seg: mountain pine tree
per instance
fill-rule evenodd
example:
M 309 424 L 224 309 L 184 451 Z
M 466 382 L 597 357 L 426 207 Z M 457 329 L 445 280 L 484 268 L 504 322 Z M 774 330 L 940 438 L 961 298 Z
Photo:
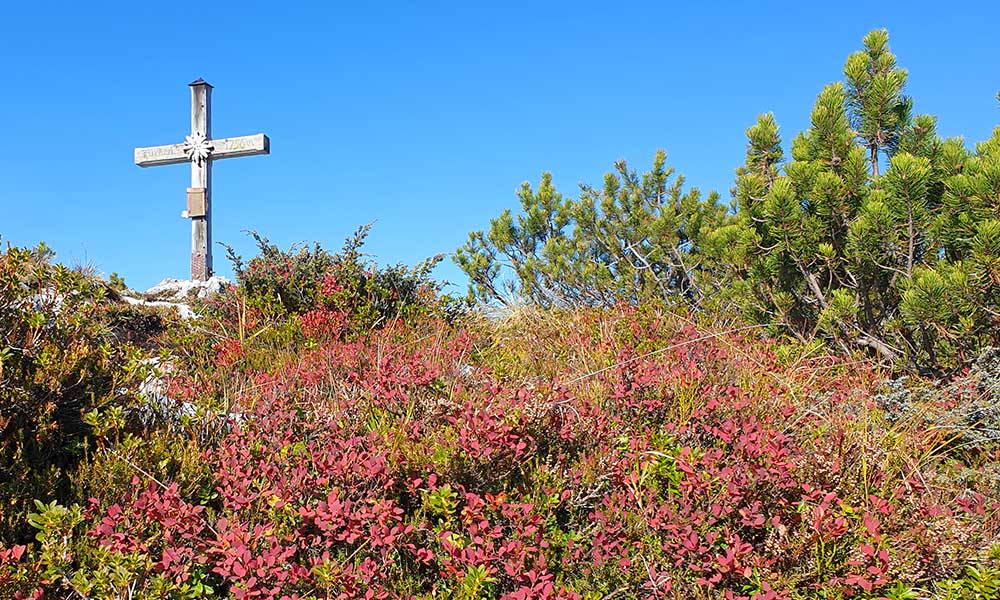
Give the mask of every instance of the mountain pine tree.
M 601 189 L 582 184 L 579 199 L 565 197 L 554 189 L 550 173 L 544 173 L 536 190 L 525 182 L 518 193 L 523 213 L 515 217 L 508 209 L 491 222 L 488 232 L 472 232 L 467 243 L 456 252 L 455 261 L 470 278 L 470 293 L 479 300 L 507 302 L 516 297 L 543 306 L 603 306 L 655 297 L 669 300 L 699 298 L 704 292 L 697 281 L 706 267 L 696 253 L 700 237 L 726 219 L 726 210 L 714 192 L 704 199 L 696 188 L 684 191 L 684 178 L 666 165 L 666 152 L 660 151 L 655 154 L 652 169 L 640 175 L 619 160 L 613 172 L 606 174 Z
M 782 165 L 781 142 L 773 115 L 765 114 L 747 132 L 747 156 L 733 191 L 737 212 L 734 222 L 713 232 L 710 247 L 720 263 L 731 265 L 725 297 L 736 302 L 753 321 L 775 324 L 805 340 L 819 335 L 847 351 L 861 348 L 885 359 L 923 370 L 957 366 L 969 359 L 970 352 L 993 339 L 998 258 L 1000 249 L 1000 197 L 993 182 L 1000 182 L 997 141 L 982 144 L 974 158 L 959 139 L 940 139 L 933 116 L 911 116 L 912 101 L 903 94 L 907 76 L 889 49 L 886 30 L 875 30 L 864 37 L 864 49 L 849 56 L 844 69 L 847 84 L 833 83 L 822 90 L 812 111 L 810 127 L 791 142 L 791 160 Z

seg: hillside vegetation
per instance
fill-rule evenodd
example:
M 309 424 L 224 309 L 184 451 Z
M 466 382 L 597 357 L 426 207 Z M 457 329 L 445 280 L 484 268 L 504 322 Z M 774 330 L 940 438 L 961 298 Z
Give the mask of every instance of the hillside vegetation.
M 620 301 L 634 303 L 653 298 L 698 309 L 736 311 L 751 322 L 770 325 L 771 331 L 809 341 L 817 339 L 844 353 L 858 350 L 900 368 L 927 373 L 952 372 L 968 364 L 983 345 L 997 345 L 1000 283 L 1000 128 L 971 152 L 961 138 L 939 138 L 934 116 L 913 113 L 914 101 L 904 94 L 907 72 L 897 65 L 884 30 L 874 30 L 863 39 L 863 48 L 846 59 L 843 81 L 827 85 L 817 96 L 809 128 L 795 136 L 787 158 L 775 117 L 765 113 L 747 130 L 746 162 L 738 168 L 729 209 L 713 193 L 704 198 L 697 189 L 684 190 L 684 179 L 666 165 L 664 152 L 657 152 L 650 171 L 640 174 L 619 160 L 600 188 L 583 185 L 577 199 L 562 196 L 545 173 L 536 189 L 525 183 L 518 194 L 523 212 L 515 216 L 508 210 L 492 221 L 487 232 L 473 232 L 456 260 L 470 278 L 472 296 L 490 302 L 521 298 L 543 306 L 611 306 Z
M 1000 599 L 1000 350 L 995 348 L 1000 230 L 1000 133 L 971 153 L 959 140 L 938 140 L 930 117 L 914 117 L 884 32 L 875 31 L 846 65 L 846 81 L 821 92 L 809 131 L 797 137 L 786 162 L 772 116 L 750 128 L 746 164 L 738 170 L 732 209 L 683 185 L 658 153 L 651 171 L 640 176 L 620 162 L 599 189 L 583 188 L 579 200 L 561 197 L 548 179 L 520 190 L 524 214 L 504 213 L 456 255 L 472 282 L 472 301 L 446 297 L 428 275 L 437 258 L 416 266 L 379 267 L 364 257 L 364 227 L 335 254 L 317 245 L 283 251 L 255 233 L 259 253 L 246 261 L 230 252 L 238 283 L 191 305 L 197 316 L 122 302 L 123 284 L 54 263 L 47 248 L 6 248 L 0 261 L 0 598 L 29 599 L 533 599 L 590 600 L 639 598 L 755 600 L 863 598 Z

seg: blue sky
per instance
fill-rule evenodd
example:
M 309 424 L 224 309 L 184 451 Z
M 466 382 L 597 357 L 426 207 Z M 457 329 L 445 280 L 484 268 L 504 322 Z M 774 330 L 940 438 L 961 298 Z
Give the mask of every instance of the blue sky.
M 579 181 L 597 182 L 617 158 L 643 169 L 660 147 L 692 186 L 720 190 L 727 199 L 734 169 L 743 161 L 745 130 L 760 112 L 774 111 L 786 141 L 806 125 L 814 98 L 824 84 L 840 79 L 844 59 L 873 27 L 888 27 L 898 62 L 910 70 L 909 90 L 917 111 L 936 114 L 941 134 L 983 140 L 1000 120 L 995 94 L 1000 87 L 1000 2 L 820 3 L 440 2 L 5 2 L 0 9 L 0 109 L 1 237 L 19 246 L 45 240 L 65 263 L 89 263 L 105 273 L 119 272 L 133 288 L 146 288 L 165 276 L 187 277 L 190 222 L 179 217 L 189 176 L 186 165 L 141 169 L 132 164 L 132 147 L 180 142 L 189 127 L 189 81 L 202 76 L 214 85 L 214 132 L 217 138 L 265 131 L 272 140 L 272 155 L 219 162 L 214 169 L 214 236 L 249 256 L 253 248 L 241 230 L 256 229 L 281 246 L 317 240 L 334 249 L 359 225 L 376 220 L 367 248 L 381 263 L 414 263 L 430 255 L 452 251 L 503 209 L 516 206 L 515 188 L 549 170 L 561 192 L 575 195 Z M 448 261 L 435 274 L 465 287 L 461 273 Z M 217 247 L 216 271 L 232 273 Z

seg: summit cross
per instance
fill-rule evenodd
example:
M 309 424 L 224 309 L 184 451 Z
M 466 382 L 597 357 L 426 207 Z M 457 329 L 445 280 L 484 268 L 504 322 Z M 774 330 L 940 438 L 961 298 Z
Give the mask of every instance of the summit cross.
M 134 148 L 134 161 L 137 166 L 144 167 L 186 163 L 191 163 L 191 186 L 187 190 L 187 209 L 181 213 L 183 217 L 190 218 L 192 222 L 191 251 L 191 279 L 204 281 L 213 275 L 212 250 L 211 212 L 212 204 L 211 184 L 212 162 L 220 159 L 269 154 L 269 138 L 263 133 L 240 137 L 212 139 L 211 124 L 211 94 L 213 87 L 200 78 L 190 84 L 191 92 L 191 132 L 182 143 L 159 146 Z

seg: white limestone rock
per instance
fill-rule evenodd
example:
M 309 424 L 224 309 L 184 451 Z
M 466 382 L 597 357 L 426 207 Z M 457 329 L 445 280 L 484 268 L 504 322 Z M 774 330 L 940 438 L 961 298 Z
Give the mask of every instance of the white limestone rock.
M 146 306 L 175 308 L 182 319 L 187 319 L 195 317 L 196 315 L 189 305 L 183 303 L 177 302 L 146 300 L 125 295 L 121 295 L 121 299 L 128 304 Z
M 219 293 L 231 284 L 230 280 L 220 276 L 214 276 L 205 281 L 183 280 L 166 278 L 145 292 L 146 296 L 157 300 L 179 302 L 186 301 L 195 298 L 203 299 L 212 294 Z
M 182 318 L 187 319 L 197 316 L 189 304 L 193 299 L 204 299 L 213 294 L 221 292 L 230 285 L 230 280 L 220 276 L 214 276 L 206 281 L 182 280 L 167 278 L 143 293 L 133 292 L 121 293 L 121 300 L 129 304 L 156 307 L 167 307 L 176 309 Z

